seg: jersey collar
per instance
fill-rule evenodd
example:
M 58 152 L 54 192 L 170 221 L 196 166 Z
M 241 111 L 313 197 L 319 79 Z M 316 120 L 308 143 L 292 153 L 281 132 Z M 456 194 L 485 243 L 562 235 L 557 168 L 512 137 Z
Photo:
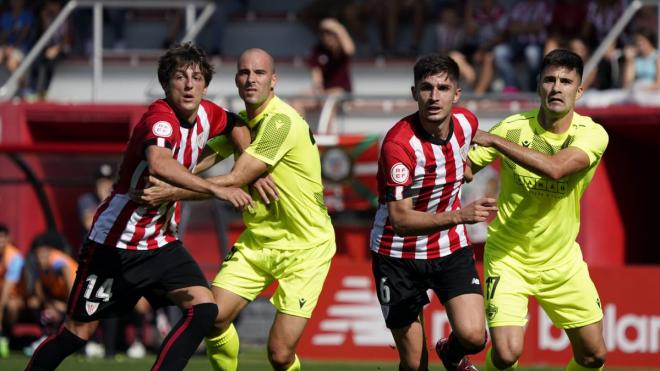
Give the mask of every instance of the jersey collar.
M 413 125 L 417 130 L 418 134 L 421 138 L 426 140 L 434 144 L 439 145 L 446 145 L 451 139 L 453 135 L 454 127 L 453 114 L 450 114 L 449 128 L 447 138 L 445 139 L 434 137 L 426 131 L 423 127 L 419 118 L 419 111 L 413 117 Z
M 279 104 L 280 100 L 277 96 L 273 96 L 273 97 L 268 103 L 264 110 L 252 119 L 248 119 L 246 110 L 242 110 L 239 114 L 241 118 L 245 121 L 250 129 L 252 129 L 259 125 L 259 123 L 263 121 L 274 108 L 276 106 Z

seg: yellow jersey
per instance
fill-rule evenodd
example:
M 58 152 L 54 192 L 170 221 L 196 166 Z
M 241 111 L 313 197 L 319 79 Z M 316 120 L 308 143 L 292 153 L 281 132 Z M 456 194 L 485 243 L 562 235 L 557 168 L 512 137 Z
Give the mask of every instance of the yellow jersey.
M 583 260 L 580 248 L 575 240 L 580 227 L 580 199 L 591 180 L 608 143 L 608 135 L 601 125 L 597 124 L 589 117 L 574 113 L 570 127 L 565 133 L 557 134 L 545 130 L 538 122 L 538 110 L 512 115 L 494 126 L 489 132 L 515 143 L 549 155 L 568 147 L 575 147 L 585 152 L 589 159 L 589 165 L 586 169 L 557 180 L 550 179 L 528 170 L 509 159 L 494 148 L 478 147 L 471 150 L 468 155 L 471 162 L 479 168 L 485 166 L 497 158 L 501 158 L 500 175 L 501 186 L 499 195 L 497 216 L 489 226 L 485 252 L 491 260 L 503 260 L 507 263 L 538 271 L 557 267 L 575 259 Z
M 255 190 L 251 192 L 256 204 L 254 212 L 243 212 L 243 218 L 246 228 L 236 242 L 237 246 L 243 245 L 252 248 L 267 248 L 287 250 L 304 249 L 327 244 L 329 240 L 334 241 L 334 230 L 324 202 L 319 151 L 308 124 L 292 107 L 275 96 L 260 114 L 250 121 L 244 111 L 239 114 L 250 128 L 253 138 L 251 145 L 246 149 L 246 153 L 266 163 L 279 191 L 279 200 L 266 205 Z

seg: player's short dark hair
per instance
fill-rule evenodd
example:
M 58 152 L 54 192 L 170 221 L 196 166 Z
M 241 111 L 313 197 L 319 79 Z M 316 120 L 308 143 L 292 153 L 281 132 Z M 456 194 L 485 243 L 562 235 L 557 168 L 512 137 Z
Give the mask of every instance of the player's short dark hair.
M 419 58 L 414 65 L 414 83 L 416 84 L 424 78 L 431 75 L 445 72 L 449 78 L 458 83 L 460 74 L 459 66 L 453 59 L 448 56 L 439 54 L 429 54 Z
M 572 51 L 565 49 L 555 49 L 547 54 L 543 59 L 540 68 L 541 73 L 539 77 L 540 79 L 543 72 L 547 67 L 552 66 L 563 67 L 573 71 L 575 69 L 581 81 L 582 80 L 584 65 L 580 56 Z
M 158 79 L 162 87 L 165 88 L 170 78 L 179 67 L 198 66 L 204 76 L 206 86 L 208 86 L 215 71 L 213 65 L 209 63 L 206 52 L 201 48 L 194 45 L 190 42 L 176 45 L 169 49 L 164 55 L 159 58 L 158 67 Z
M 3 224 L 0 224 L 0 233 L 8 234 L 9 232 L 9 230 L 7 226 Z

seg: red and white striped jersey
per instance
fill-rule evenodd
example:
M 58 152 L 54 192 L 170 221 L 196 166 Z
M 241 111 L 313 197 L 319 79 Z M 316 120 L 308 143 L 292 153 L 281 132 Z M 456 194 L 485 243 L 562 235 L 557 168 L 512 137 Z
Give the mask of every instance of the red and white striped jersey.
M 89 239 L 105 245 L 134 250 L 147 250 L 159 248 L 178 239 L 178 227 L 180 219 L 180 202 L 171 202 L 155 207 L 144 206 L 131 201 L 128 194 L 131 189 L 144 189 L 145 177 L 149 172 L 145 151 L 148 146 L 153 145 L 170 149 L 174 159 L 190 170 L 194 168 L 208 140 L 213 137 L 231 131 L 235 116 L 210 101 L 202 100 L 198 110 L 196 123 L 192 125 L 178 119 L 174 111 L 165 100 L 157 100 L 149 106 L 147 111 L 133 130 L 122 160 L 118 178 L 114 183 L 111 195 L 102 202 L 97 209 L 89 235 Z
M 433 214 L 460 209 L 460 195 L 467 155 L 472 139 L 476 133 L 478 121 L 473 113 L 463 108 L 453 108 L 448 140 L 439 140 L 430 136 L 422 127 L 417 113 L 403 118 L 388 131 L 381 148 L 378 169 L 379 205 L 371 234 L 370 245 L 371 251 L 394 257 L 412 259 L 430 259 L 447 256 L 457 250 L 470 244 L 465 226 L 461 224 L 445 230 L 423 235 L 402 237 L 396 234 L 389 220 L 387 202 L 413 197 L 413 209 Z

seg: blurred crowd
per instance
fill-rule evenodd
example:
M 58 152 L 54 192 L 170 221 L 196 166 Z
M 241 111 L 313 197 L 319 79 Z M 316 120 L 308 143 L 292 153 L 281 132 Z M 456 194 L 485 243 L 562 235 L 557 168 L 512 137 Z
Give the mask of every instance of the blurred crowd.
M 64 319 L 68 298 L 78 266 L 76 256 L 78 249 L 71 246 L 64 235 L 54 230 L 48 230 L 34 237 L 29 247 L 25 248 L 13 244 L 11 233 L 7 226 L 0 224 L 0 358 L 9 357 L 10 349 L 21 350 L 29 357 L 46 337 L 58 330 Z M 86 356 L 113 358 L 119 357 L 142 358 L 149 351 L 155 351 L 180 314 L 174 307 L 152 311 L 146 299 L 142 298 L 131 313 L 123 318 L 111 318 L 102 320 L 95 338 L 86 344 L 84 351 Z M 92 190 L 78 197 L 78 212 L 82 235 L 87 235 L 97 205 L 111 192 L 115 170 L 111 164 L 102 164 L 94 174 Z
M 581 55 L 586 61 L 621 17 L 628 4 L 629 0 L 590 0 L 586 1 L 546 0 L 308 0 L 301 9 L 287 17 L 305 25 L 315 32 L 338 35 L 345 58 L 335 53 L 325 54 L 316 47 L 310 51 L 309 60 L 310 71 L 319 66 L 319 55 L 334 55 L 329 64 L 339 63 L 344 75 L 349 70 L 341 66 L 355 54 L 363 58 L 414 58 L 421 52 L 434 51 L 448 53 L 459 63 L 464 84 L 476 95 L 492 92 L 534 91 L 536 74 L 542 55 L 558 47 L 571 49 Z M 638 86 L 646 90 L 660 90 L 659 61 L 657 46 L 658 20 L 657 5 L 647 5 L 640 9 L 621 35 L 609 45 L 604 57 L 594 72 L 585 78 L 585 85 L 593 89 L 627 89 Z M 5 0 L 0 3 L 0 63 L 10 72 L 14 71 L 42 33 L 48 28 L 64 5 L 66 0 Z M 88 56 L 91 52 L 92 19 L 91 8 L 77 10 L 51 35 L 46 47 L 22 82 L 22 96 L 44 98 L 57 61 L 68 56 Z M 165 21 L 168 29 L 162 36 L 160 46 L 166 49 L 183 35 L 183 9 L 159 10 L 135 10 L 119 8 L 105 8 L 104 16 L 106 26 L 105 49 L 126 50 L 125 30 L 128 22 L 140 17 Z M 222 33 L 230 21 L 256 15 L 247 0 L 216 0 L 216 11 L 206 27 L 212 29 L 213 39 L 204 46 L 211 55 L 223 55 Z M 323 82 L 312 72 L 314 88 L 317 92 Z M 421 45 L 430 37 L 434 40 L 432 50 Z M 350 78 L 340 82 L 345 91 L 350 91 Z M 328 32 L 328 18 L 340 24 Z M 339 28 L 346 29 L 348 43 Z

